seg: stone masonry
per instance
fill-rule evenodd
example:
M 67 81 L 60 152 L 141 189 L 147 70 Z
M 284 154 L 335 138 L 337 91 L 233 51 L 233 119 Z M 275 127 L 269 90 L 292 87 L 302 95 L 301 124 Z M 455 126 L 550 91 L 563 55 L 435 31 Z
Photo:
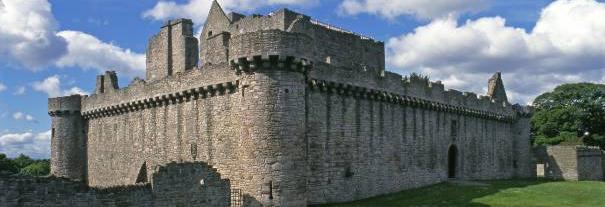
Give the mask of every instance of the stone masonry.
M 489 79 L 489 93 L 485 96 L 445 89 L 443 84 L 415 75 L 405 77 L 385 70 L 384 43 L 314 20 L 307 16 L 284 9 L 265 15 L 225 14 L 215 0 L 200 37 L 193 37 L 193 23 L 188 19 L 169 20 L 149 42 L 147 53 L 147 78 L 143 80 L 136 78 L 125 88 L 118 87 L 116 72 L 108 72 L 97 77 L 96 93 L 89 96 L 74 96 L 49 99 L 49 109 L 53 122 L 52 151 L 52 173 L 57 176 L 86 182 L 90 187 L 107 187 L 145 183 L 155 168 L 174 162 L 203 162 L 213 166 L 223 179 L 229 179 L 231 191 L 242 193 L 230 196 L 245 206 L 300 206 L 356 200 L 442 182 L 449 178 L 466 179 L 503 179 L 533 176 L 529 137 L 529 108 L 509 104 L 500 73 Z
M 49 207 L 88 207 L 97 206 L 101 207 L 108 206 L 116 207 L 129 206 L 138 206 L 143 207 L 152 206 L 161 207 L 184 206 L 230 206 L 230 184 L 228 180 L 222 179 L 215 169 L 201 162 L 193 163 L 169 163 L 165 166 L 158 167 L 151 173 L 150 182 L 145 182 L 120 186 L 104 187 L 90 187 L 84 182 L 55 177 L 41 178 L 24 178 L 20 177 L 0 178 L 0 204 L 4 207 L 36 207 L 40 206 Z
M 571 180 L 576 181 L 581 180 L 603 181 L 604 177 L 604 163 L 603 159 L 604 153 L 599 147 L 579 146 L 565 146 L 557 146 L 537 147 L 534 151 L 538 163 L 544 164 L 544 175 L 546 178 L 558 180 Z

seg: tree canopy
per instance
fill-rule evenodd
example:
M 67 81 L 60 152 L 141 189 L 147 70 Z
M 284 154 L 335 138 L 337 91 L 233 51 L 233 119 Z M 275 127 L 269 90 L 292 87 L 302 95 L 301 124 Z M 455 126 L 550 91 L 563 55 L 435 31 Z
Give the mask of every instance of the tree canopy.
M 605 85 L 589 83 L 576 83 L 574 84 L 564 84 L 557 87 L 551 92 L 544 93 L 536 98 L 533 104 L 535 108 L 534 115 L 532 118 L 532 131 L 535 144 L 542 145 L 571 144 L 580 144 L 598 146 L 605 149 Z
M 17 157 L 13 159 L 8 158 L 5 154 L 0 153 L 0 175 L 11 175 L 34 176 L 44 176 L 50 174 L 50 167 L 49 160 L 45 159 L 41 160 L 34 160 L 27 156 L 22 154 Z

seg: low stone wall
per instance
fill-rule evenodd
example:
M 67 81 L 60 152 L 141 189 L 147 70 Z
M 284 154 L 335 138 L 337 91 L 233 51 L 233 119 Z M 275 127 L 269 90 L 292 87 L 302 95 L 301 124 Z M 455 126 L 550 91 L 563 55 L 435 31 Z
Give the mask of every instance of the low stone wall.
M 544 164 L 544 175 L 546 178 L 558 180 L 590 180 L 601 181 L 604 179 L 603 166 L 603 151 L 597 147 L 575 146 L 550 146 L 533 149 L 538 164 Z
M 602 162 L 603 158 L 603 151 L 596 147 L 576 147 L 577 158 L 578 180 L 592 180 L 601 181 L 604 179 Z
M 153 173 L 152 184 L 148 183 L 107 188 L 92 188 L 81 182 L 53 177 L 40 178 L 24 177 L 8 177 L 0 178 L 0 206 L 10 207 L 15 206 L 23 207 L 36 206 L 54 207 L 73 206 L 180 206 L 230 206 L 230 186 L 229 181 L 221 179 L 216 170 L 205 164 L 199 163 L 173 163 L 160 167 Z
M 47 178 L 23 178 L 4 178 L 0 179 L 0 203 L 4 206 L 10 207 L 13 206 L 47 206 L 51 207 L 56 206 L 144 206 L 152 206 L 152 195 L 150 185 L 138 185 L 119 187 L 100 189 L 89 188 L 83 183 L 60 178 L 51 177 Z

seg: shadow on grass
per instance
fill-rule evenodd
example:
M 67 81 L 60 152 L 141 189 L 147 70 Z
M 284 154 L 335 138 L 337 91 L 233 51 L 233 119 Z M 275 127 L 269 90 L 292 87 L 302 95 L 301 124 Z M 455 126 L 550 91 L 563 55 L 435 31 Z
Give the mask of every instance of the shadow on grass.
M 479 198 L 495 194 L 504 190 L 514 188 L 522 188 L 534 185 L 538 185 L 549 181 L 541 179 L 539 180 L 510 180 L 492 181 L 480 182 L 485 184 L 471 183 L 467 184 L 461 183 L 454 183 L 448 182 L 421 188 L 408 190 L 397 193 L 385 195 L 353 202 L 340 204 L 334 204 L 322 205 L 322 207 L 374 207 L 378 206 L 383 207 L 416 207 L 482 207 L 489 207 L 489 205 L 475 202 L 472 200 Z

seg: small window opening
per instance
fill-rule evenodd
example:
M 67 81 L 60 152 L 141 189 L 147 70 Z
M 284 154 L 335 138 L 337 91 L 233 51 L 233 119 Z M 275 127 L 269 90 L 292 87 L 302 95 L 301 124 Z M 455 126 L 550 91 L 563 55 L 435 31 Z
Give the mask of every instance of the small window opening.
M 272 201 L 273 197 L 273 183 L 271 180 L 269 183 L 269 199 L 271 199 Z
M 191 155 L 193 160 L 196 160 L 197 156 L 197 145 L 194 143 L 192 143 L 190 147 L 190 149 Z
M 327 64 L 331 64 L 332 60 L 331 62 L 331 56 L 327 56 L 326 58 L 326 62 Z
M 345 171 L 345 178 L 349 178 L 353 177 L 354 173 L 352 172 L 351 167 L 347 167 Z
M 208 32 L 208 37 L 212 36 L 213 34 L 213 32 L 211 31 Z
M 289 93 L 289 90 L 287 89 L 285 89 L 285 93 Z

